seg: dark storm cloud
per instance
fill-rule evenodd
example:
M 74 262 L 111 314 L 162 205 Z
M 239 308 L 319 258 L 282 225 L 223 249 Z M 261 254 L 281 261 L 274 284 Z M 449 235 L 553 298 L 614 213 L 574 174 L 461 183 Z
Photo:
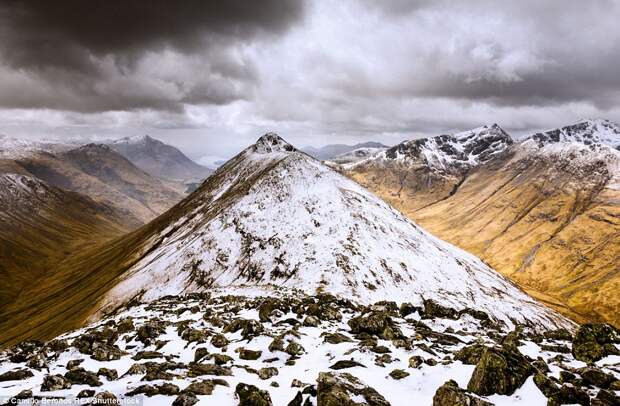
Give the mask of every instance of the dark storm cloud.
M 0 96 L 0 103 L 6 107 L 46 107 L 84 111 L 142 108 L 177 109 L 185 102 L 222 104 L 247 96 L 257 79 L 253 64 L 238 51 L 240 47 L 257 39 L 280 35 L 303 16 L 303 2 L 295 0 L 246 1 L 242 0 L 213 1 L 187 0 L 176 2 L 164 0 L 125 0 L 121 1 L 99 0 L 27 1 L 7 0 L 0 3 L 0 60 L 5 70 L 13 70 L 12 80 L 23 81 L 25 94 Z M 174 58 L 179 65 L 196 67 L 194 72 L 181 72 L 188 76 L 177 75 Z M 156 56 L 167 53 L 168 59 L 161 69 L 144 64 L 158 64 Z M 197 55 L 200 63 L 187 61 Z M 143 80 L 133 80 L 132 75 L 139 75 Z

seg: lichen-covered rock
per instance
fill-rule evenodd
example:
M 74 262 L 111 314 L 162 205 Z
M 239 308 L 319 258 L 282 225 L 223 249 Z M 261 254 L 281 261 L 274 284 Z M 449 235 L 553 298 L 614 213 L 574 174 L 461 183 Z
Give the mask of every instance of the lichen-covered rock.
M 211 339 L 211 343 L 214 347 L 218 348 L 222 348 L 228 345 L 230 343 L 229 342 L 225 335 L 221 334 L 214 334 Z
M 454 359 L 460 361 L 464 364 L 471 365 L 476 365 L 479 361 L 484 351 L 488 348 L 485 344 L 476 343 L 464 347 L 455 353 Z
M 260 379 L 265 380 L 269 379 L 274 376 L 278 375 L 278 369 L 274 367 L 265 367 L 258 370 L 258 375 Z
M 582 325 L 577 331 L 573 339 L 572 346 L 572 354 L 577 359 L 587 363 L 593 363 L 608 355 L 618 355 L 620 352 L 613 344 L 620 343 L 620 337 L 617 330 L 612 326 L 608 324 L 596 324 L 588 323 Z
M 613 392 L 609 390 L 600 390 L 595 398 L 591 401 L 590 406 L 620 406 L 620 398 Z
M 261 390 L 255 386 L 243 383 L 238 383 L 235 389 L 235 393 L 239 401 L 239 406 L 271 406 L 272 404 L 271 398 L 269 392 L 265 390 Z
M 296 341 L 292 341 L 285 347 L 284 352 L 288 354 L 293 356 L 297 356 L 303 354 L 305 351 L 303 347 L 297 342 Z
M 337 333 L 323 333 L 322 335 L 324 338 L 324 342 L 327 343 L 334 344 L 338 344 L 346 342 L 352 342 L 353 340 L 347 336 L 341 333 L 335 332 Z
M 343 373 L 320 372 L 317 381 L 317 406 L 352 406 L 358 404 L 352 399 L 362 397 L 368 405 L 379 406 L 390 406 L 389 402 L 373 388 L 364 384 L 357 378 L 352 375 L 345 372 Z
M 528 360 L 522 354 L 517 351 L 510 351 L 504 348 L 487 348 L 483 353 L 470 379 L 467 389 L 472 392 L 482 396 L 493 395 L 491 394 L 511 395 L 522 386 L 525 381 L 534 371 Z
M 106 377 L 109 381 L 112 381 L 118 379 L 118 373 L 115 369 L 101 368 L 100 368 L 97 373 L 98 376 L 102 376 Z
M 493 404 L 477 397 L 460 388 L 456 382 L 452 380 L 449 380 L 437 390 L 433 398 L 433 406 L 492 406 Z
M 261 357 L 262 353 L 262 351 L 258 350 L 251 350 L 243 348 L 239 348 L 238 350 L 239 356 L 240 359 L 247 360 L 256 360 Z
M 411 374 L 401 369 L 393 369 L 389 374 L 390 377 L 396 380 L 399 380 L 405 378 Z
M 390 340 L 404 337 L 388 313 L 384 311 L 372 311 L 363 315 L 355 317 L 349 320 L 348 324 L 353 334 L 361 334 L 365 333 L 371 335 L 375 335 L 384 339 Z
M 340 360 L 335 363 L 328 368 L 335 370 L 338 370 L 356 367 L 365 367 L 364 365 L 360 363 L 353 360 Z
M 71 382 L 67 379 L 61 375 L 57 374 L 55 375 L 46 375 L 43 380 L 41 387 L 41 392 L 48 391 L 54 391 L 71 388 Z
M 232 372 L 231 368 L 226 367 L 214 364 L 190 363 L 189 365 L 188 376 L 192 377 L 204 375 L 225 376 L 232 376 Z
M 447 307 L 441 305 L 433 300 L 429 299 L 423 301 L 424 307 L 422 317 L 425 318 L 439 318 L 452 319 L 456 320 L 460 317 L 459 312 L 454 309 Z
M 98 377 L 94 372 L 88 371 L 82 368 L 77 367 L 65 373 L 65 378 L 73 384 L 78 384 L 92 386 L 101 386 L 102 384 Z
M 598 368 L 594 367 L 586 367 L 578 369 L 576 372 L 584 379 L 582 380 L 587 384 L 592 385 L 603 389 L 607 389 L 616 379 L 613 375 L 605 373 Z
M 197 403 L 198 403 L 198 401 L 197 397 L 193 393 L 189 392 L 185 393 L 182 393 L 173 401 L 172 406 L 191 406 Z

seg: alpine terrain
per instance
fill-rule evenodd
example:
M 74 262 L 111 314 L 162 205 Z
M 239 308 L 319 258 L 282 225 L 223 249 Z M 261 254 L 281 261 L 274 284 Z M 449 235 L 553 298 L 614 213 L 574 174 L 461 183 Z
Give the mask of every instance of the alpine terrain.
M 620 126 L 607 120 L 586 120 L 562 128 L 532 135 L 515 144 L 498 126 L 485 127 L 466 133 L 406 142 L 376 157 L 340 168 L 345 173 L 382 197 L 438 236 L 481 257 L 500 272 L 517 282 L 530 293 L 577 320 L 604 320 L 620 326 L 618 290 L 620 286 Z M 466 148 L 462 142 L 453 142 L 465 139 L 474 148 Z
M 562 402 L 614 398 L 613 390 L 618 384 L 613 364 L 619 352 L 617 331 L 608 325 L 584 325 L 574 334 L 576 325 L 535 301 L 474 256 L 432 236 L 365 189 L 270 133 L 222 166 L 192 194 L 156 220 L 105 247 L 81 253 L 59 265 L 64 280 L 47 281 L 26 293 L 34 300 L 2 326 L 9 343 L 21 338 L 50 338 L 64 330 L 81 327 L 87 318 L 94 323 L 46 342 L 28 341 L 6 349 L 0 357 L 0 389 L 17 398 L 72 397 L 107 399 L 147 396 L 154 403 L 181 405 L 220 403 L 250 405 L 291 404 L 343 405 L 362 404 L 374 405 L 409 404 L 412 398 L 423 404 L 509 404 L 523 400 L 533 404 L 544 404 L 548 398 Z
M 164 179 L 174 181 L 183 181 L 202 180 L 213 172 L 210 168 L 205 167 L 196 163 L 190 159 L 179 150 L 147 135 L 143 136 L 127 137 L 114 141 L 109 144 L 111 148 L 122 155 L 139 168 L 152 175 Z

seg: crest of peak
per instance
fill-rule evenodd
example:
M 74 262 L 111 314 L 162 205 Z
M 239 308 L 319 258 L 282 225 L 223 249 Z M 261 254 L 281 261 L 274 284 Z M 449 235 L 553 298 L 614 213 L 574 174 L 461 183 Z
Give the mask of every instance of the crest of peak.
M 259 153 L 282 152 L 291 152 L 295 150 L 293 146 L 288 143 L 275 132 L 269 132 L 260 137 L 257 141 L 253 146 L 253 151 Z

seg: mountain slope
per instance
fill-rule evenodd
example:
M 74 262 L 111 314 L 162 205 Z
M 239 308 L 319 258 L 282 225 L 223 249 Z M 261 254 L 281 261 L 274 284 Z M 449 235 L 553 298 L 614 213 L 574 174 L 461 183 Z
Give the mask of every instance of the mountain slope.
M 37 277 L 55 272 L 54 265 L 63 258 L 98 241 L 103 241 L 118 236 L 126 231 L 122 217 L 111 208 L 78 194 L 53 187 L 37 179 L 17 174 L 0 174 L 0 263 L 0 319 L 6 304 L 19 301 L 18 296 L 23 289 L 36 283 Z
M 222 288 L 232 291 L 265 292 L 296 289 L 309 293 L 326 292 L 351 298 L 362 303 L 386 299 L 421 304 L 424 299 L 434 299 L 458 309 L 468 307 L 489 312 L 498 321 L 511 325 L 513 320 L 542 327 L 567 325 L 567 321 L 534 301 L 475 257 L 431 236 L 368 191 L 294 148 L 273 134 L 268 134 L 220 168 L 196 191 L 153 222 L 106 247 L 77 255 L 61 264 L 66 278 L 48 282 L 64 292 L 62 296 L 34 289 L 28 293 L 33 299 L 28 309 L 13 309 L 16 319 L 6 336 L 13 339 L 29 334 L 47 336 L 81 325 L 86 317 L 111 311 L 137 300 L 151 300 L 165 295 Z M 57 317 L 69 308 L 71 317 Z
M 110 143 L 111 148 L 121 154 L 139 168 L 151 175 L 169 180 L 179 181 L 194 180 L 202 180 L 213 172 L 211 169 L 200 165 L 191 160 L 176 148 L 146 135 L 142 137 L 126 137 Z
M 386 198 L 410 217 L 438 236 L 479 256 L 500 272 L 518 283 L 530 293 L 577 320 L 605 320 L 620 326 L 618 290 L 620 286 L 620 153 L 615 149 L 620 139 L 620 128 L 607 120 L 589 120 L 559 129 L 532 135 L 481 166 L 471 169 L 450 195 L 431 203 L 426 197 L 427 189 L 408 194 L 406 199 L 395 198 L 397 187 L 380 187 L 362 178 L 363 172 L 350 175 Z
M 77 192 L 90 197 L 97 201 L 117 208 L 125 217 L 129 225 L 133 227 L 146 223 L 169 208 L 181 199 L 181 194 L 158 179 L 140 170 L 130 162 L 107 146 L 98 144 L 90 144 L 54 154 L 35 150 L 24 157 L 0 163 L 0 169 L 10 164 L 10 171 L 17 172 L 36 177 L 54 186 Z

